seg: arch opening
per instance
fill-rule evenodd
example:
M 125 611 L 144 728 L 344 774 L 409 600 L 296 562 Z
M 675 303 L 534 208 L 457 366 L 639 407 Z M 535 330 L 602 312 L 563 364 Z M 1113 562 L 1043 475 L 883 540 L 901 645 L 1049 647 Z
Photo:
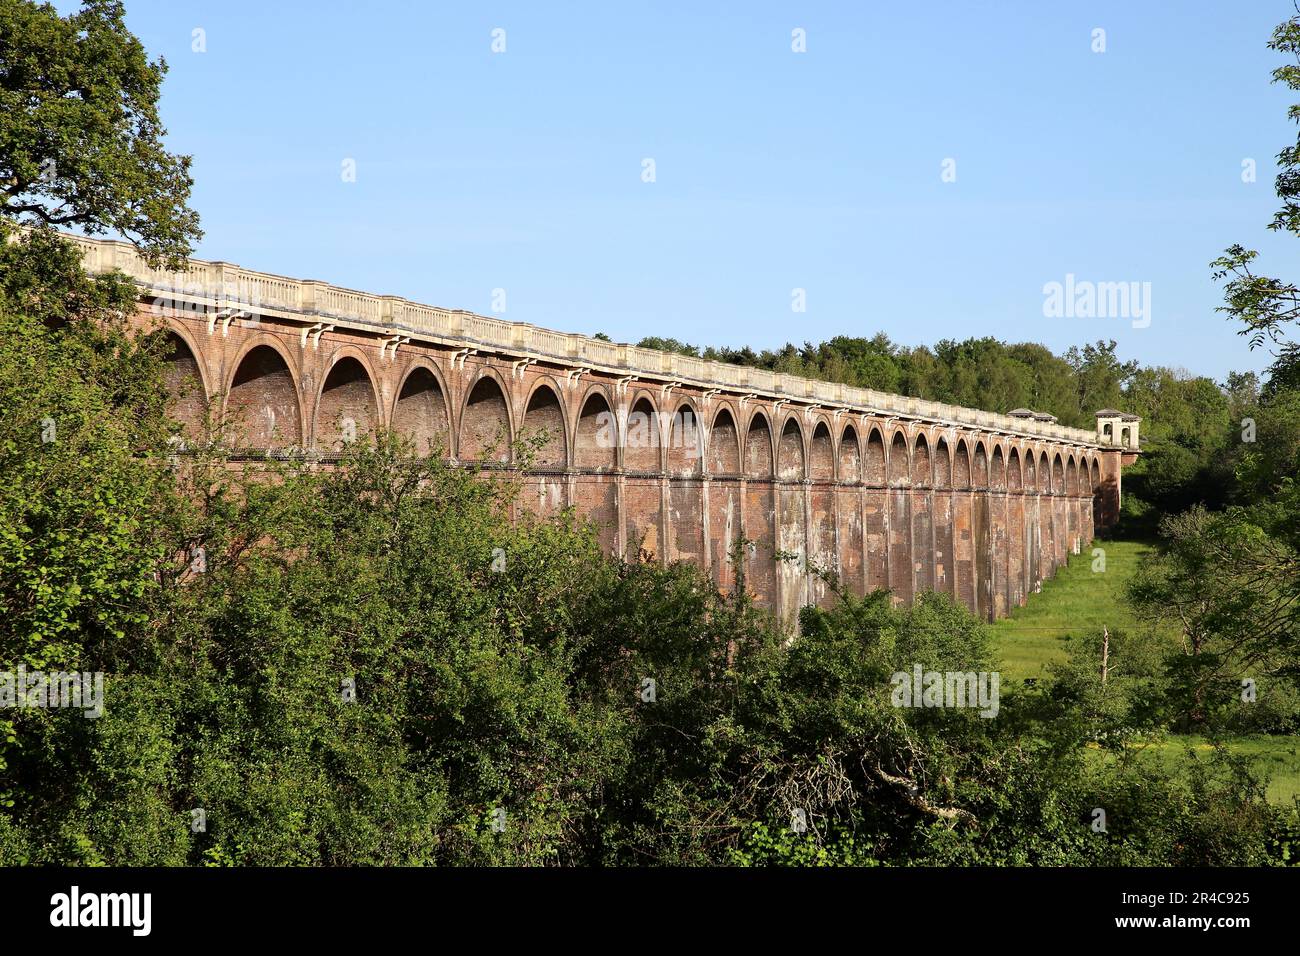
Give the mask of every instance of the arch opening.
M 527 443 L 533 458 L 533 464 L 540 468 L 563 468 L 567 461 L 563 408 L 555 391 L 547 385 L 538 385 L 530 397 L 523 421 L 524 434 L 520 445 Z
M 977 444 L 974 458 L 972 479 L 973 487 L 977 489 L 987 489 L 989 485 L 989 472 L 987 455 L 985 445 L 981 442 Z
M 417 455 L 446 454 L 449 430 L 446 400 L 436 376 L 428 369 L 418 365 L 404 381 L 393 410 L 393 431 L 410 439 Z
M 971 469 L 969 451 L 967 444 L 964 440 L 959 440 L 955 456 L 953 487 L 958 490 L 968 490 L 971 486 Z
M 835 470 L 835 459 L 830 430 L 824 422 L 819 422 L 815 427 L 811 442 L 809 468 L 809 477 L 814 480 L 828 482 L 834 480 Z
M 873 428 L 870 432 L 868 442 L 864 473 L 864 480 L 870 487 L 884 487 L 886 483 L 886 471 L 883 439 L 879 430 Z
M 244 356 L 235 373 L 227 396 L 226 409 L 235 447 L 249 449 L 263 449 L 297 447 L 302 445 L 301 415 L 295 383 L 287 363 L 277 350 L 267 345 L 257 345 Z
M 839 453 L 839 477 L 842 482 L 858 483 L 862 481 L 862 465 L 857 433 L 852 425 L 846 425 L 840 440 Z
M 919 487 L 930 487 L 932 480 L 932 462 L 928 442 L 924 434 L 918 434 L 913 452 L 912 471 L 912 478 L 913 484 Z
M 786 422 L 782 429 L 778 451 L 778 477 L 784 480 L 802 480 L 806 475 L 803 444 L 801 431 L 796 421 L 791 417 Z
M 206 424 L 208 404 L 200 368 L 196 357 L 184 339 L 174 331 L 167 331 L 163 354 L 164 368 L 163 375 L 165 388 L 168 394 L 167 414 L 181 425 L 180 437 L 188 445 L 203 440 Z
M 892 487 L 906 486 L 910 480 L 907 442 L 902 432 L 896 432 L 892 439 L 889 453 L 888 466 L 888 484 Z
M 936 445 L 933 467 L 934 467 L 934 488 L 942 490 L 949 490 L 952 486 L 952 465 L 950 451 L 947 441 L 941 437 Z
M 995 446 L 993 454 L 990 475 L 990 489 L 994 491 L 1007 491 L 1006 467 L 1001 446 Z
M 491 375 L 484 375 L 474 386 L 466 401 L 461 418 L 458 456 L 460 460 L 468 462 L 493 461 L 503 463 L 510 461 L 512 436 L 507 401 L 500 385 Z
M 741 473 L 738 429 L 733 416 L 727 408 L 723 408 L 718 413 L 708 436 L 708 467 L 711 475 L 735 475 Z
M 774 474 L 773 457 L 773 445 L 770 427 L 765 417 L 757 414 L 751 421 L 746 438 L 745 455 L 745 475 L 752 477 L 770 477 Z
M 624 449 L 624 468 L 631 472 L 648 473 L 658 473 L 660 469 L 660 432 L 657 412 L 649 399 L 643 396 L 636 401 L 628 415 L 625 428 Z M 602 396 L 599 402 L 605 402 Z
M 614 470 L 618 464 L 618 424 L 608 401 L 600 391 L 593 391 L 587 398 L 580 413 L 576 433 L 574 460 L 576 467 L 600 471 Z M 628 452 L 631 450 L 631 427 L 629 427 L 629 436 Z M 657 440 L 654 446 L 657 469 Z M 638 441 L 644 443 L 645 439 L 638 437 Z
M 328 451 L 339 451 L 346 445 L 371 432 L 377 421 L 375 393 L 367 371 L 357 359 L 344 356 L 332 366 L 324 382 L 317 404 L 314 434 L 316 447 Z
M 699 474 L 702 468 L 702 455 L 704 440 L 699 420 L 693 407 L 688 403 L 683 403 L 673 415 L 668 424 L 667 468 L 670 474 L 686 475 Z

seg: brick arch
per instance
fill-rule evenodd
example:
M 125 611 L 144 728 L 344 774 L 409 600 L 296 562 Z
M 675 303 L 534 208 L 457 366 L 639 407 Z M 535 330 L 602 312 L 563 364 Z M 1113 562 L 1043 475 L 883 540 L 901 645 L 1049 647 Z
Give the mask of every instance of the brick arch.
M 1037 476 L 1035 464 L 1035 452 L 1032 446 L 1025 448 L 1022 460 L 1022 487 L 1024 492 L 1029 493 L 1034 492 L 1037 487 Z
M 1045 450 L 1041 450 L 1039 454 L 1038 475 L 1038 488 L 1040 493 L 1047 494 L 1051 494 L 1051 473 L 1049 460 Z
M 409 439 L 413 444 L 417 454 L 426 455 L 438 452 L 450 454 L 450 419 L 446 388 L 441 373 L 433 363 L 424 359 L 416 359 L 406 370 L 397 388 L 389 418 L 393 431 Z
M 173 335 L 189 350 L 197 366 L 198 376 L 205 398 L 210 401 L 218 395 L 213 382 L 214 373 L 209 369 L 206 359 L 207 351 L 201 345 L 200 341 L 195 338 L 190 328 L 176 319 L 167 317 L 160 331 Z
M 729 404 L 723 404 L 716 413 L 707 435 L 708 472 L 712 475 L 733 475 L 742 473 L 740 437 L 735 414 Z
M 872 426 L 869 428 L 864 466 L 863 480 L 867 485 L 875 487 L 886 487 L 886 458 L 883 435 L 878 427 Z
M 1099 527 L 1102 523 L 1103 513 L 1102 487 L 1100 477 L 1100 470 L 1098 460 L 1094 457 L 1091 462 L 1090 475 L 1090 486 L 1092 498 L 1092 509 L 1094 524 Z
M 466 393 L 459 417 L 459 438 L 457 444 L 457 457 L 465 462 L 488 460 L 503 462 L 510 462 L 515 431 L 507 396 L 510 392 L 494 369 L 483 368 Z
M 343 358 L 350 358 L 358 362 L 365 371 L 373 390 L 376 406 L 380 405 L 380 396 L 379 383 L 381 376 L 374 368 L 371 357 L 367 351 L 356 345 L 350 344 L 340 344 L 332 351 L 321 365 L 321 369 L 332 370 Z M 326 371 L 326 377 L 330 374 Z
M 1066 470 L 1066 493 L 1073 498 L 1079 494 L 1079 487 L 1078 474 L 1076 462 L 1073 454 L 1071 454 L 1068 459 Z
M 823 420 L 818 420 L 814 426 L 809 445 L 808 477 L 817 481 L 833 481 L 835 477 L 835 454 L 831 432 L 828 424 Z
M 1058 451 L 1052 460 L 1051 473 L 1051 493 L 1055 495 L 1060 495 L 1064 494 L 1064 467 L 1061 455 Z
M 805 444 L 802 430 L 796 414 L 792 413 L 786 416 L 783 422 L 777 446 L 777 476 L 785 480 L 803 480 L 807 475 L 807 465 Z
M 839 442 L 837 460 L 838 470 L 837 475 L 839 481 L 857 484 L 861 482 L 863 477 L 861 454 L 857 431 L 851 423 L 847 423 L 842 431 Z
M 911 475 L 913 486 L 930 488 L 933 480 L 933 464 L 928 440 L 924 432 L 919 432 L 915 438 L 913 447 Z
M 167 414 L 182 426 L 180 436 L 187 443 L 203 440 L 211 393 L 207 384 L 207 375 L 195 346 L 187 331 L 176 327 L 169 322 L 164 332 L 165 342 L 163 379 L 168 396 Z
M 625 438 L 621 437 L 616 413 L 607 391 L 599 386 L 594 386 L 586 391 L 578 408 L 574 434 L 572 461 L 576 467 L 604 472 L 615 470 L 619 465 L 620 458 L 619 449 Z
M 1007 488 L 1010 492 L 1020 494 L 1023 490 L 1023 481 L 1022 464 L 1019 450 L 1012 446 L 1007 461 Z
M 311 433 L 313 446 L 324 451 L 339 451 L 349 439 L 357 439 L 382 425 L 379 396 L 372 370 L 360 350 L 352 346 L 343 346 L 331 355 L 316 398 L 312 421 Z
M 976 489 L 987 489 L 989 485 L 989 467 L 986 447 L 983 441 L 977 441 L 972 463 L 972 487 Z
M 534 465 L 545 468 L 562 468 L 567 465 L 569 443 L 566 411 L 558 384 L 548 377 L 543 377 L 534 383 L 524 405 L 522 429 L 530 445 Z
M 643 391 L 636 394 L 629 405 L 626 419 L 622 424 L 623 431 L 620 444 L 622 451 L 622 466 L 626 471 L 649 473 L 659 472 L 662 467 L 661 438 L 662 433 L 657 406 L 649 393 Z
M 969 447 L 965 438 L 960 438 L 958 442 L 954 456 L 953 481 L 953 489 L 958 490 L 967 490 L 971 488 L 971 465 Z
M 666 469 L 670 475 L 693 475 L 702 473 L 705 436 L 703 422 L 694 403 L 689 399 L 684 398 L 677 403 L 675 410 L 663 429 L 667 442 L 665 454 Z
M 940 436 L 936 444 L 933 460 L 933 481 L 935 489 L 946 490 L 952 488 L 952 465 L 950 448 L 946 437 Z
M 296 369 L 291 358 L 274 336 L 262 333 L 245 342 L 232 365 L 232 373 L 226 390 L 224 411 L 234 437 L 233 447 L 249 449 L 301 447 L 305 430 Z
M 991 458 L 989 488 L 994 491 L 1005 491 L 1007 487 L 1007 482 L 1005 458 L 1000 444 L 995 444 Z
M 890 441 L 887 460 L 887 467 L 888 485 L 892 487 L 906 487 L 910 482 L 910 468 L 908 444 L 905 432 L 899 429 L 894 431 Z
M 633 408 L 639 406 L 649 415 L 648 423 L 653 427 L 655 436 L 655 448 L 660 447 L 662 432 L 661 424 L 659 420 L 660 408 L 660 396 L 650 388 L 637 386 L 628 388 L 622 395 L 622 404 L 616 408 L 621 426 L 624 430 L 620 442 L 626 438 L 627 418 Z M 600 385 L 592 385 L 588 390 L 588 395 L 592 389 L 601 389 Z M 616 392 L 611 399 L 612 406 L 617 396 Z
M 744 466 L 744 475 L 752 477 L 772 477 L 775 473 L 775 448 L 770 421 L 765 412 L 756 409 L 750 417 L 746 431 Z

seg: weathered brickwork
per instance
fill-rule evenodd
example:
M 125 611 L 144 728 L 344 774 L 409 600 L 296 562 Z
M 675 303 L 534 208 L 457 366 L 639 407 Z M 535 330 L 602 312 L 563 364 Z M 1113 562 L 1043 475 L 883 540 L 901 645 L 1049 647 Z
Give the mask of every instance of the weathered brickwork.
M 1006 416 L 647 350 L 497 319 L 197 260 L 181 272 L 156 271 L 125 243 L 71 236 L 92 271 L 122 270 L 141 290 L 138 325 L 170 330 L 167 384 L 176 416 L 196 440 L 206 420 L 225 422 L 227 445 L 245 454 L 295 449 L 329 456 L 376 427 L 409 436 L 418 452 L 440 454 L 467 468 L 515 466 L 524 472 L 516 513 L 548 517 L 569 509 L 594 521 L 601 545 L 611 553 L 706 566 L 720 589 L 735 588 L 742 563 L 747 588 L 791 627 L 801 606 L 835 599 L 825 572 L 854 594 L 888 588 L 899 602 L 931 589 L 948 594 L 989 619 L 1006 614 L 1119 514 L 1122 469 L 1137 458 L 1139 418 L 1114 409 L 1098 411 L 1096 433 L 1067 428 L 1024 409 Z
M 683 385 L 637 382 L 630 377 L 537 362 L 522 364 L 436 342 L 404 341 L 397 346 L 376 333 L 339 327 L 304 336 L 302 323 L 267 315 L 220 324 L 188 309 L 140 309 L 140 325 L 162 321 L 173 335 L 169 375 L 177 415 L 195 432 L 207 412 L 232 417 L 242 449 L 299 448 L 335 452 L 351 437 L 381 425 L 407 434 L 421 451 L 439 450 L 457 463 L 509 462 L 514 441 L 531 435 L 531 469 L 524 479 L 520 510 L 546 517 L 569 507 L 598 524 L 601 544 L 611 552 L 707 565 L 720 588 L 732 588 L 738 578 L 730 555 L 739 538 L 754 542 L 742 552 L 749 589 L 792 626 L 801 605 L 832 600 L 831 590 L 814 569 L 830 571 L 854 594 L 888 586 L 900 602 L 930 588 L 949 594 L 989 619 L 1007 614 L 1117 513 L 1120 470 L 1135 456 L 1132 450 L 781 401 Z

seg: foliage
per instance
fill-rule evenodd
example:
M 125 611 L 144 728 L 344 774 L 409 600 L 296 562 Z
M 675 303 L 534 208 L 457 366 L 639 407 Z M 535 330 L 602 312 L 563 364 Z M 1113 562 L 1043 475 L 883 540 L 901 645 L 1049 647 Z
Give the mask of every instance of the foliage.
M 1115 681 L 1100 695 L 1088 674 L 1088 647 L 1049 689 L 1003 692 L 996 720 L 969 708 L 895 707 L 892 676 L 902 670 L 991 671 L 988 628 L 949 598 L 929 593 L 900 608 L 883 592 L 804 609 L 793 639 L 745 593 L 745 541 L 734 545 L 735 590 L 722 594 L 698 567 L 609 559 L 589 525 L 568 512 L 546 521 L 513 517 L 522 480 L 516 472 L 473 474 L 381 432 L 348 446 L 340 462 L 227 462 L 215 440 L 181 456 L 167 441 L 180 427 L 168 419 L 158 335 L 129 336 L 121 319 L 133 296 L 119 278 L 89 279 L 68 244 L 38 229 L 0 250 L 0 666 L 105 672 L 105 713 L 96 719 L 68 709 L 13 708 L 0 724 L 0 864 L 175 865 L 795 864 L 1248 865 L 1292 862 L 1297 813 L 1271 805 L 1245 763 L 1221 752 L 1180 774 L 1114 743 L 1146 720 L 1137 690 L 1154 672 L 1140 648 L 1117 635 Z M 103 151 L 70 168 L 95 226 L 123 228 L 123 201 L 148 222 L 130 221 L 161 256 L 177 251 L 188 233 L 178 165 L 151 153 L 157 76 L 122 29 L 119 4 L 91 1 L 78 19 L 60 20 L 46 7 L 0 0 L 0 54 L 13 49 L 14 23 L 76 65 L 88 41 L 105 68 L 145 71 L 117 87 L 127 115 L 107 110 L 146 170 L 123 170 Z M 1053 381 L 1040 395 L 1098 397 L 1128 372 L 1105 344 L 1073 355 L 1070 375 L 1024 374 L 1022 367 L 1061 371 L 1045 350 L 1018 346 L 1015 359 L 977 343 L 939 349 L 961 388 Z M 1285 497 L 1241 549 L 1247 560 L 1292 559 L 1293 504 Z M 895 357 L 887 341 L 846 340 L 818 359 L 865 376 L 888 376 Z M 1204 607 L 1206 655 L 1243 654 L 1286 677 L 1285 657 L 1239 628 L 1226 650 L 1210 604 Z M 1218 595 L 1199 575 L 1205 548 L 1189 541 L 1181 563 L 1151 574 L 1154 589 L 1183 573 L 1194 595 Z M 906 374 L 947 388 L 939 364 L 918 360 Z M 1267 586 L 1251 596 L 1252 615 L 1277 598 Z M 1105 834 L 1089 826 L 1096 807 L 1110 815 Z M 1096 760 L 1086 742 L 1108 742 Z
M 132 238 L 151 261 L 180 264 L 199 235 L 197 215 L 185 207 L 191 190 L 190 157 L 169 154 L 160 142 L 165 133 L 156 110 L 166 63 L 149 61 L 140 42 L 126 29 L 122 4 L 116 0 L 86 0 L 79 11 L 62 18 L 52 4 L 20 0 L 0 0 L 0 216 L 16 221 L 79 227 L 92 234 L 112 230 Z

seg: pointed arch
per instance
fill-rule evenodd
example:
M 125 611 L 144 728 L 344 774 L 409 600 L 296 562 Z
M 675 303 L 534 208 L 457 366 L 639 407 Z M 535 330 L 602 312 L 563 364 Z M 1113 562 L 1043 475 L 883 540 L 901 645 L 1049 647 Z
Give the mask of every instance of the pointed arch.
M 761 412 L 755 412 L 750 421 L 746 436 L 745 455 L 745 475 L 752 477 L 771 477 L 774 473 L 774 450 L 771 429 L 766 415 Z
M 946 491 L 952 487 L 952 466 L 950 449 L 946 438 L 940 437 L 936 445 L 933 464 L 934 488 Z
M 693 404 L 688 400 L 682 400 L 666 426 L 668 445 L 666 450 L 667 470 L 670 475 L 686 476 L 700 473 L 703 465 L 702 457 L 704 438 L 701 421 Z
M 1071 454 L 1068 459 L 1066 470 L 1066 494 L 1072 497 L 1077 496 L 1079 492 L 1078 475 L 1076 462 L 1074 456 Z
M 839 480 L 843 482 L 858 483 L 862 481 L 862 467 L 861 456 L 856 429 L 850 424 L 846 424 L 840 438 L 838 462 L 839 466 Z
M 913 486 L 922 487 L 930 487 L 932 483 L 932 463 L 928 441 L 924 433 L 917 434 L 913 451 L 911 474 Z
M 458 459 L 469 462 L 489 460 L 499 462 L 510 462 L 514 432 L 504 388 L 493 372 L 485 372 L 474 385 L 467 397 L 460 418 L 460 436 L 458 444 Z
M 1023 490 L 1029 494 L 1037 490 L 1037 473 L 1035 465 L 1035 454 L 1033 448 L 1028 448 L 1025 452 L 1022 465 L 1023 471 Z
M 565 411 L 557 389 L 549 382 L 543 381 L 536 384 L 528 399 L 523 420 L 524 441 L 535 442 L 532 452 L 534 465 L 540 468 L 564 468 L 567 464 L 567 452 L 568 446 Z
M 994 491 L 1005 491 L 1007 487 L 1005 460 L 1001 446 L 995 444 L 992 457 L 990 473 L 990 489 Z
M 413 444 L 417 455 L 426 455 L 437 452 L 450 454 L 449 439 L 450 430 L 446 392 L 436 371 L 421 362 L 408 370 L 398 391 L 391 417 L 393 431 L 408 438 Z
M 954 490 L 969 490 L 971 486 L 971 466 L 969 450 L 966 440 L 962 438 L 958 442 L 954 457 L 953 486 Z
M 660 423 L 657 409 L 648 395 L 641 394 L 634 401 L 630 409 L 624 426 L 623 447 L 623 468 L 629 472 L 647 474 L 658 474 L 662 469 Z
M 892 487 L 906 487 L 910 481 L 910 466 L 908 448 L 906 438 L 903 432 L 899 430 L 894 432 L 890 446 L 888 460 L 888 484 Z
M 1051 494 L 1051 474 L 1049 460 L 1046 451 L 1044 450 L 1040 452 L 1038 471 L 1038 488 L 1040 493 L 1045 494 Z
M 987 489 L 989 485 L 989 473 L 987 453 L 983 441 L 978 441 L 976 445 L 972 473 L 972 486 L 977 489 Z
M 373 431 L 378 424 L 378 401 L 375 387 L 368 370 L 357 357 L 345 354 L 336 359 L 325 377 L 317 400 L 313 426 L 314 446 L 322 451 L 333 452 L 341 450 L 345 444 Z
M 734 416 L 728 407 L 724 406 L 715 415 L 713 425 L 707 437 L 708 449 L 708 470 L 711 475 L 736 475 L 741 473 L 739 435 Z
M 809 477 L 816 481 L 833 481 L 835 476 L 835 459 L 831 433 L 825 421 L 818 421 L 814 428 L 810 445 L 809 466 Z
M 1065 492 L 1065 478 L 1064 467 L 1061 455 L 1057 452 L 1052 462 L 1051 493 L 1057 495 L 1063 495 Z
M 782 429 L 778 450 L 778 477 L 784 480 L 802 480 L 806 475 L 806 467 L 802 432 L 795 416 L 788 416 Z
M 870 487 L 886 487 L 886 459 L 882 433 L 878 428 L 872 427 L 869 432 L 865 461 L 864 474 L 864 482 Z
M 1007 490 L 1013 493 L 1019 493 L 1023 491 L 1023 477 L 1019 450 L 1013 446 L 1008 457 L 1007 472 Z
M 588 393 L 581 408 L 575 433 L 574 463 L 578 468 L 592 469 L 603 472 L 613 470 L 618 467 L 618 423 L 605 393 L 597 388 Z M 636 436 L 639 449 L 652 440 L 655 463 L 650 470 L 658 471 L 658 444 L 657 435 L 652 439 L 646 439 L 639 431 Z M 653 415 L 646 431 L 653 432 Z M 630 445 L 624 452 L 631 452 Z
M 205 374 L 194 349 L 184 334 L 170 327 L 165 334 L 163 353 L 163 381 L 168 395 L 167 414 L 182 426 L 181 435 L 188 444 L 203 439 L 209 400 Z
M 302 415 L 294 376 L 287 358 L 268 336 L 266 341 L 250 346 L 238 361 L 227 393 L 226 412 L 231 423 L 234 447 L 250 449 L 298 447 L 302 445 Z

